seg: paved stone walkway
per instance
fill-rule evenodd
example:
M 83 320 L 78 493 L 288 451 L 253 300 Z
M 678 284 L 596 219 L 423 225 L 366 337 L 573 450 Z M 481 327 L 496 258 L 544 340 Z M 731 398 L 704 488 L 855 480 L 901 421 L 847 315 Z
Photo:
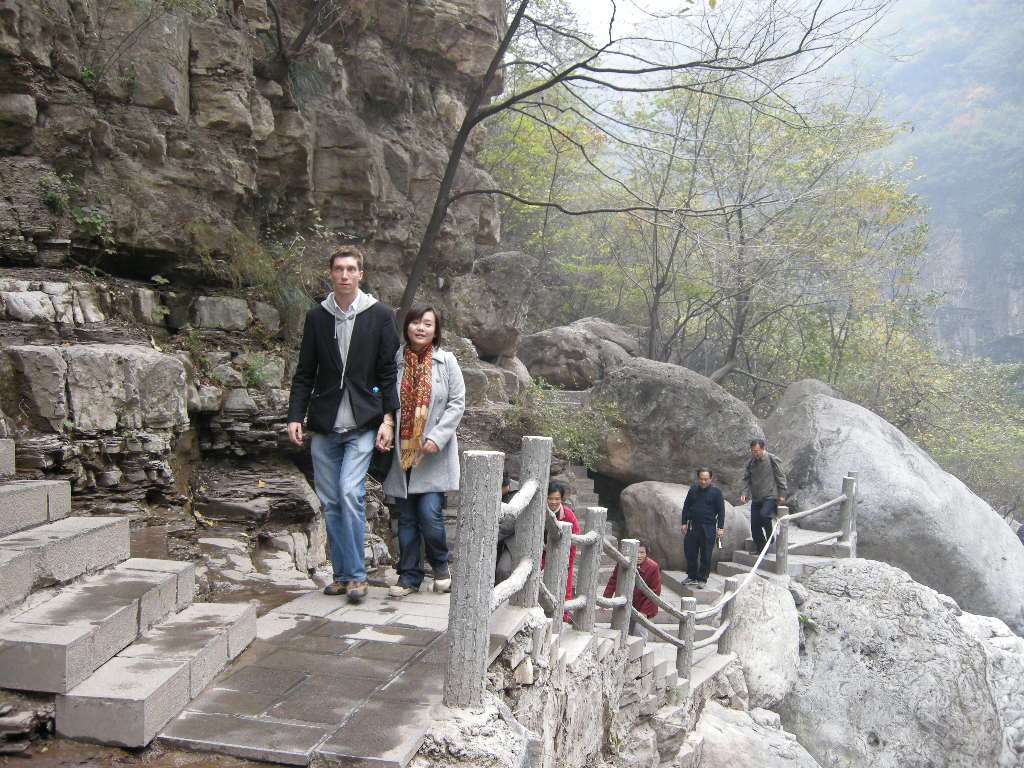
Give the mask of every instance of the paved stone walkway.
M 302 766 L 315 759 L 317 765 L 403 767 L 416 753 L 441 701 L 446 658 L 448 595 L 422 592 L 399 599 L 390 598 L 384 588 L 371 587 L 366 602 L 352 607 L 342 598 L 311 592 L 273 610 L 257 621 L 257 640 L 165 729 L 159 739 L 169 746 L 214 752 Z M 517 627 L 506 619 L 506 630 L 491 643 L 494 656 Z

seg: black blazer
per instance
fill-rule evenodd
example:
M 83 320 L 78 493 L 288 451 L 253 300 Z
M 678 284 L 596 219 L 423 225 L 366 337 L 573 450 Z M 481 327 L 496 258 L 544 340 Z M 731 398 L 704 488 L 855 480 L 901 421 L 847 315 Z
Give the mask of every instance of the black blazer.
M 395 412 L 400 406 L 396 382 L 397 370 L 395 356 L 399 343 L 394 311 L 379 301 L 355 316 L 344 378 L 357 428 L 378 428 L 385 412 Z M 308 430 L 326 434 L 332 431 L 342 397 L 342 364 L 334 334 L 335 317 L 319 304 L 307 311 L 297 367 L 292 382 L 288 412 L 288 422 L 302 422 L 305 416 Z

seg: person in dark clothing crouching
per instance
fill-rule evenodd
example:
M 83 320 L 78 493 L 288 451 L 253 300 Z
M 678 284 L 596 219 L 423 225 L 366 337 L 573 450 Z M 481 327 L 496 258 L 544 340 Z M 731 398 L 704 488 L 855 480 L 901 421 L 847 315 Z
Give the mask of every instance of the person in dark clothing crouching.
M 684 584 L 692 584 L 699 588 L 704 587 L 709 577 L 713 550 L 716 541 L 724 536 L 725 515 L 724 498 L 721 490 L 712 483 L 713 471 L 708 468 L 700 468 L 697 473 L 697 483 L 688 489 L 682 508 L 682 531 L 684 538 L 684 550 L 687 562 L 687 578 Z

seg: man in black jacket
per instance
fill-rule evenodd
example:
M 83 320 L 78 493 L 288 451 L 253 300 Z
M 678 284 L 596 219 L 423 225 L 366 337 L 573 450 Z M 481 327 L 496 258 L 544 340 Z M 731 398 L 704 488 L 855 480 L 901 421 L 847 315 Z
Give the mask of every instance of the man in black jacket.
M 364 553 L 365 510 L 365 476 L 375 447 L 383 451 L 393 447 L 394 413 L 400 407 L 396 384 L 396 352 L 399 346 L 394 311 L 358 288 L 363 275 L 363 253 L 355 246 L 340 246 L 330 256 L 330 278 L 334 290 L 321 303 L 307 312 L 297 367 L 292 382 L 288 415 L 288 438 L 297 445 L 304 443 L 303 417 L 312 436 L 311 447 L 316 492 L 324 507 L 334 580 L 323 592 L 330 595 L 346 594 L 351 602 L 361 602 L 367 592 Z
M 709 579 L 713 548 L 717 539 L 723 538 L 725 521 L 724 496 L 719 488 L 712 484 L 713 471 L 708 468 L 700 468 L 697 473 L 697 485 L 691 485 L 687 492 L 682 509 L 682 531 L 684 538 L 684 549 L 687 562 L 687 578 L 684 584 L 692 584 L 697 588 L 703 588 Z

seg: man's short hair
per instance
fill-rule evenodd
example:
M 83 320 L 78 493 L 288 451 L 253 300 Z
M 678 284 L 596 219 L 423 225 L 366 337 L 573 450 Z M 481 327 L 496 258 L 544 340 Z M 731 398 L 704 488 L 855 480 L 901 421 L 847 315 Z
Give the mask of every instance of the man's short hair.
M 333 269 L 334 263 L 337 258 L 355 258 L 359 271 L 363 271 L 364 265 L 364 255 L 361 249 L 354 245 L 341 245 L 336 248 L 330 253 L 329 262 L 329 269 Z
M 750 447 L 752 448 L 756 446 L 763 448 L 765 447 L 765 440 L 760 438 L 750 440 Z
M 712 470 L 708 467 L 701 467 L 697 469 L 696 475 L 699 479 L 699 477 L 702 473 L 706 472 L 709 474 L 709 478 L 713 478 L 714 475 Z
M 411 341 L 408 334 L 408 328 L 411 323 L 418 321 L 428 312 L 434 313 L 435 322 L 435 330 L 432 345 L 436 348 L 441 347 L 442 331 L 443 325 L 441 317 L 439 313 L 433 306 L 427 305 L 420 305 L 410 308 L 407 312 L 403 321 L 403 337 L 407 345 L 411 345 Z
M 566 498 L 567 489 L 562 483 L 555 481 L 551 481 L 548 486 L 547 495 L 550 495 L 556 492 L 558 492 L 563 500 Z

